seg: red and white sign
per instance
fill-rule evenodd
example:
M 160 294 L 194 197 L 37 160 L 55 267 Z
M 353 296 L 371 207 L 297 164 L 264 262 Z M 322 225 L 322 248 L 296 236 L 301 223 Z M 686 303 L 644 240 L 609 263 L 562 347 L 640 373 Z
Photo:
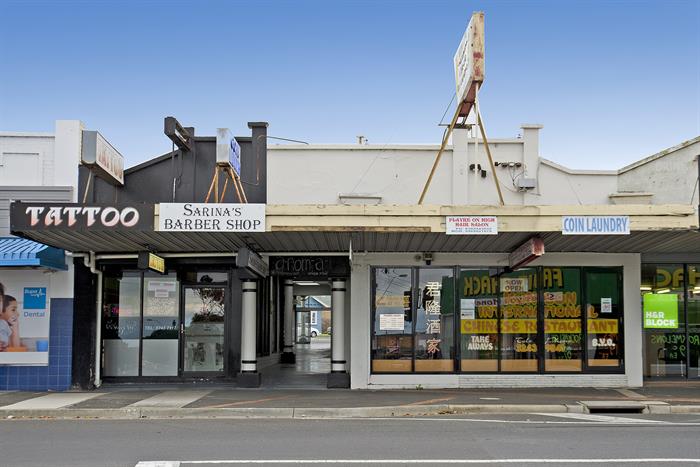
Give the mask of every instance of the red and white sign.
M 544 243 L 542 239 L 534 237 L 521 245 L 509 254 L 509 267 L 514 270 L 527 264 L 544 254 L 545 250 Z
M 498 235 L 498 222 L 497 217 L 493 216 L 446 216 L 446 235 Z
M 475 12 L 472 16 L 454 58 L 454 65 L 458 105 L 466 101 L 473 102 L 474 100 L 476 86 L 484 81 L 484 12 Z

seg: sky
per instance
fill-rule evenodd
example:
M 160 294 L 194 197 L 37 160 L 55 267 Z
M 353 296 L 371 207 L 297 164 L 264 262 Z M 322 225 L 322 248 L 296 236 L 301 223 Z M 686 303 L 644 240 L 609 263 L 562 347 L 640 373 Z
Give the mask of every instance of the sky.
M 485 81 L 479 98 L 488 137 L 514 138 L 523 123 L 541 123 L 540 156 L 575 169 L 615 169 L 700 135 L 700 0 L 626 1 L 441 1 L 437 0 L 361 1 L 155 1 L 64 1 L 0 0 L 0 131 L 52 132 L 57 119 L 81 119 L 89 130 L 98 130 L 124 155 L 127 167 L 170 151 L 171 143 L 163 133 L 163 118 L 172 114 L 185 126 L 195 126 L 197 135 L 214 135 L 217 127 L 228 127 L 238 136 L 249 136 L 248 121 L 268 121 L 270 135 L 316 143 L 355 143 L 357 134 L 365 136 L 371 144 L 439 144 L 443 130 L 438 125 L 455 92 L 453 57 L 472 12 L 485 11 Z

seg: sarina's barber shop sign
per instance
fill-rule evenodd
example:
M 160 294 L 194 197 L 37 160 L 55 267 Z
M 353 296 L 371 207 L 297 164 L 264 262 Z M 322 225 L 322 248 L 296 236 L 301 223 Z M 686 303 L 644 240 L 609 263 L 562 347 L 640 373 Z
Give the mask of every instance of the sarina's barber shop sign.
M 159 203 L 159 209 L 158 230 L 174 232 L 265 232 L 265 204 L 207 203 Z
M 66 230 L 70 231 L 85 230 L 153 230 L 153 204 L 138 203 L 121 205 L 88 205 L 73 203 L 65 204 L 13 202 L 11 206 L 11 230 L 16 231 L 39 230 Z

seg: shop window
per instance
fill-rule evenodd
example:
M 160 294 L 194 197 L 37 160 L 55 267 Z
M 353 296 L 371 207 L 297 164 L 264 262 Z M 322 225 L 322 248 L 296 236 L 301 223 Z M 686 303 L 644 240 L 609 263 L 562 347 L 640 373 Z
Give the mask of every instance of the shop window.
M 113 275 L 105 274 L 103 278 L 102 322 L 103 356 L 103 376 L 139 376 L 141 294 L 140 296 L 141 274 L 138 272 L 124 272 L 123 274 Z
M 585 268 L 587 337 L 586 336 L 587 364 L 589 368 L 619 368 L 622 364 L 622 325 L 623 310 L 621 298 L 622 294 L 621 274 L 615 270 Z
M 418 289 L 419 299 L 416 305 L 415 328 L 415 372 L 453 372 L 455 352 L 454 345 L 454 274 L 452 269 L 420 268 L 418 272 Z
M 542 267 L 505 272 L 501 269 L 428 267 L 396 268 L 373 268 L 372 324 L 371 355 L 373 373 L 441 373 L 462 372 L 543 373 L 620 372 L 623 367 L 623 333 L 622 268 Z
M 179 284 L 175 274 L 161 276 L 145 276 L 143 283 L 143 327 L 142 376 L 178 376 L 179 334 Z
M 537 321 L 538 309 L 537 278 L 537 269 L 526 268 L 510 273 L 502 274 L 499 281 L 500 299 L 501 364 L 501 372 L 536 372 L 538 368 L 538 338 Z
M 693 265 L 688 265 L 688 283 L 687 288 L 688 292 L 687 311 L 687 341 L 688 361 L 689 365 L 688 372 L 689 377 L 697 378 L 700 377 L 700 265 L 697 264 Z
M 683 376 L 687 375 L 686 362 L 686 355 L 687 347 L 685 329 L 683 264 L 667 264 L 661 265 L 647 264 L 642 267 L 641 285 L 644 343 L 645 377 Z
M 498 281 L 497 276 L 484 269 L 461 269 L 458 288 L 460 320 L 461 352 L 461 370 L 467 372 L 498 372 L 498 297 L 497 293 Z
M 581 273 L 579 268 L 551 268 L 545 267 L 542 272 L 543 292 L 542 296 L 544 311 L 544 338 L 545 372 L 580 372 L 582 368 L 582 322 L 581 299 Z
M 412 372 L 413 343 L 412 282 L 412 272 L 410 268 L 375 268 L 374 273 L 374 300 L 372 354 L 372 372 Z

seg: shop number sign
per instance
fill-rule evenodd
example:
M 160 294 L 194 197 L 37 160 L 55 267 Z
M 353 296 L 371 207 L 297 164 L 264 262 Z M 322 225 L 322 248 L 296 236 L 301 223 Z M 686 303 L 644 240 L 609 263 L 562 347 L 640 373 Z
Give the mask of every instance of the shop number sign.
M 675 294 L 658 294 L 646 293 L 643 298 L 644 322 L 644 328 L 649 329 L 678 329 L 678 296 Z

